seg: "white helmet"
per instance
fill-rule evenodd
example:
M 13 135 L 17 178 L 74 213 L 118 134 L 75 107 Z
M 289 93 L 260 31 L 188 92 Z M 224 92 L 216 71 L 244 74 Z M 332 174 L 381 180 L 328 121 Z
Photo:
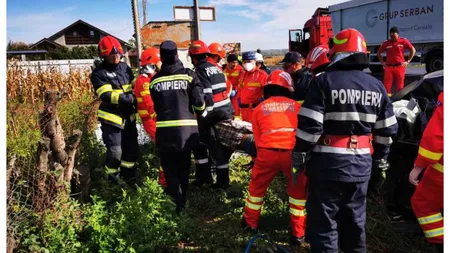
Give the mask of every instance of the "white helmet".
M 256 62 L 264 62 L 263 55 L 259 53 L 255 53 Z

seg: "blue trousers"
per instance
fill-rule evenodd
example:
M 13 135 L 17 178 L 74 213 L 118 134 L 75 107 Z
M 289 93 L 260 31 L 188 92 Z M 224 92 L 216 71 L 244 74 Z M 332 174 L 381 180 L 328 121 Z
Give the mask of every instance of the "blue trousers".
M 310 243 L 312 253 L 337 253 L 339 248 L 346 253 L 366 253 L 366 236 L 365 232 L 366 214 L 366 198 L 368 186 L 368 181 L 360 182 L 342 182 L 322 180 L 309 177 L 308 196 L 306 207 L 308 213 L 306 233 Z

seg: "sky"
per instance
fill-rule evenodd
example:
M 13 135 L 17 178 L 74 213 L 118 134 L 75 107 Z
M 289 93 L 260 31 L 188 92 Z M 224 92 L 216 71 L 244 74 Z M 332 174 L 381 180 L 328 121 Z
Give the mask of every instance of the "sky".
M 288 48 L 288 29 L 302 28 L 305 22 L 310 19 L 316 8 L 323 7 L 338 3 L 345 2 L 345 0 L 269 0 L 265 1 L 257 0 L 199 0 L 200 6 L 214 6 L 216 10 L 216 22 L 201 22 L 201 39 L 208 44 L 214 41 L 221 43 L 232 42 L 240 42 L 243 50 L 268 49 L 283 49 Z M 60 30 L 80 19 L 97 27 L 125 41 L 129 40 L 134 33 L 131 4 L 131 0 L 7 0 L 7 41 L 22 41 L 28 43 L 34 43 L 45 37 L 49 37 Z M 173 5 L 189 6 L 193 5 L 193 0 L 147 0 L 147 21 L 173 21 Z M 142 11 L 141 0 L 139 0 L 139 10 Z M 140 17 L 142 25 L 142 12 Z

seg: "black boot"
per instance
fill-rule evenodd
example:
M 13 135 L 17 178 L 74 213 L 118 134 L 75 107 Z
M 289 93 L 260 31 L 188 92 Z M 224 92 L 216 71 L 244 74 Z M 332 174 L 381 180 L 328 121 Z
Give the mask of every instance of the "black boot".
M 214 189 L 226 189 L 230 187 L 229 182 L 230 181 L 229 176 L 229 169 L 227 168 L 225 169 L 216 169 L 217 180 L 215 184 L 211 187 Z
M 444 248 L 443 244 L 434 244 L 436 249 L 437 249 L 437 252 L 439 253 L 443 253 L 444 252 Z
M 129 184 L 133 184 L 137 183 L 138 176 L 138 172 L 136 167 L 132 167 L 134 168 L 121 168 L 120 171 L 120 176 L 125 182 Z
M 243 216 L 241 223 L 241 227 L 243 228 L 244 232 L 245 233 L 249 233 L 253 235 L 258 233 L 258 232 L 257 228 L 253 228 L 248 225 L 244 217 Z
M 203 186 L 201 185 L 206 184 L 210 185 L 213 184 L 213 181 L 211 173 L 211 168 L 209 163 L 205 163 L 207 164 L 196 164 L 195 180 L 192 183 L 192 185 L 197 186 Z
M 301 237 L 291 236 L 290 243 L 293 246 L 298 246 L 302 245 L 305 241 L 305 237 L 303 236 Z

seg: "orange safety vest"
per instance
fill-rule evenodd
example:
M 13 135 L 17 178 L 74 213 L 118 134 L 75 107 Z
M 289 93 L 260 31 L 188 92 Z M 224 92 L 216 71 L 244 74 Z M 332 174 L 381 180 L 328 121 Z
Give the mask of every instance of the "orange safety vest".
M 296 140 L 295 138 L 298 120 L 297 119 L 298 113 L 300 109 L 300 105 L 294 100 L 285 97 L 275 96 L 276 97 L 271 97 L 264 101 L 255 108 L 253 112 L 252 127 L 254 135 L 256 147 L 259 148 L 264 148 L 283 149 L 290 150 L 294 148 Z
M 242 76 L 240 83 L 240 92 L 241 92 L 240 96 L 242 105 L 248 105 L 255 104 L 263 98 L 263 87 L 266 83 L 268 75 L 264 70 L 256 69 L 250 72 L 246 71 Z

